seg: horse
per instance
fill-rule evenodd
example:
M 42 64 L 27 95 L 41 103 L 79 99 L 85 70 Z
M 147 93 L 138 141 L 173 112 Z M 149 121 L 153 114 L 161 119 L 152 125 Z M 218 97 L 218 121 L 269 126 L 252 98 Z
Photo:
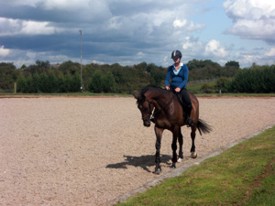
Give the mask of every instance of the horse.
M 185 116 L 183 107 L 178 98 L 172 91 L 163 89 L 159 87 L 153 86 L 148 85 L 139 91 L 134 92 L 133 94 L 136 100 L 137 106 L 141 113 L 144 127 L 150 127 L 152 121 L 155 124 L 154 129 L 156 137 L 156 142 L 155 147 L 156 151 L 155 156 L 155 169 L 154 173 L 159 174 L 161 173 L 161 169 L 160 162 L 161 164 L 160 154 L 161 142 L 163 131 L 166 129 L 172 132 L 173 135 L 171 147 L 172 149 L 172 163 L 171 167 L 176 169 L 176 162 L 180 162 L 183 158 L 183 152 L 182 148 L 183 144 L 183 136 L 181 132 L 181 127 L 186 125 L 185 120 Z M 193 124 L 191 126 L 191 137 L 192 143 L 190 151 L 192 159 L 197 157 L 195 144 L 196 130 L 198 130 L 202 136 L 202 133 L 209 133 L 212 129 L 210 125 L 203 120 L 199 118 L 199 102 L 197 98 L 192 93 L 188 92 L 192 105 L 192 110 L 190 116 L 193 120 Z M 177 157 L 177 140 L 179 143 L 179 152 Z

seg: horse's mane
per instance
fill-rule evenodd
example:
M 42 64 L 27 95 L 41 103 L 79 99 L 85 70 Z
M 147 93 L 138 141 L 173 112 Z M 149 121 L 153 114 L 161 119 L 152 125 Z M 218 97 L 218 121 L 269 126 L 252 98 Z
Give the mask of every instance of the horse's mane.
M 162 92 L 166 92 L 168 91 L 160 87 L 153 85 L 148 85 L 146 86 L 145 87 L 141 89 L 140 94 L 142 97 L 148 90 L 153 89 L 160 90 Z

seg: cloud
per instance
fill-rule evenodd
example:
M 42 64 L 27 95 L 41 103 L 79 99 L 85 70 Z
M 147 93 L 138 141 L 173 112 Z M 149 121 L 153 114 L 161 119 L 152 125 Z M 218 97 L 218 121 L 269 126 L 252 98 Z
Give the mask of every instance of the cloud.
M 105 1 L 83 0 L 70 0 L 69 2 L 65 0 L 39 0 L 41 1 L 36 1 L 36 7 L 39 7 L 44 8 L 47 10 L 56 10 L 54 9 L 60 10 L 64 10 L 69 11 L 81 9 L 87 9 L 87 5 L 89 7 L 93 6 L 102 11 L 104 8 L 106 4 L 105 5 Z
M 229 33 L 245 38 L 256 39 L 263 40 L 269 43 L 275 44 L 275 1 L 270 1 L 248 0 L 226 0 L 223 5 L 226 13 L 233 21 L 233 25 L 228 31 Z
M 17 0 L 10 0 L 7 5 L 10 5 L 14 7 L 30 7 L 43 10 L 58 10 L 69 11 L 73 11 L 77 10 L 78 11 L 92 9 L 92 11 L 103 11 L 107 9 L 108 11 L 108 7 L 107 0 L 70 0 L 69 2 L 66 0 L 23 0 L 25 1 Z
M 69 2 L 64 0 L 12 0 L 0 3 L 0 11 L 1 15 L 0 24 L 0 34 L 5 43 L 0 42 L 7 47 L 22 51 L 27 50 L 33 54 L 32 57 L 25 56 L 23 52 L 17 52 L 17 54 L 24 55 L 27 60 L 32 58 L 37 59 L 48 57 L 49 61 L 58 62 L 57 58 L 52 58 L 53 56 L 60 57 L 60 62 L 66 57 L 69 59 L 78 59 L 79 53 L 79 29 L 83 30 L 83 58 L 87 61 L 91 61 L 111 63 L 116 62 L 123 64 L 131 64 L 143 61 L 161 63 L 165 56 L 170 54 L 170 51 L 181 46 L 187 36 L 198 30 L 202 29 L 202 24 L 197 23 L 188 19 L 188 14 L 190 14 L 190 4 L 183 3 L 181 0 L 163 1 L 156 2 L 152 0 L 142 0 L 134 2 L 129 0 L 73 0 Z
M 173 27 L 176 29 L 185 29 L 187 31 L 193 31 L 191 32 L 202 29 L 205 26 L 203 25 L 194 23 L 194 22 L 186 20 L 187 19 L 178 19 L 178 18 L 173 21 Z
M 11 49 L 5 49 L 4 46 L 0 46 L 0 57 L 5 57 L 9 55 L 11 51 L 9 50 Z
M 173 23 L 173 26 L 176 28 L 181 28 L 187 25 L 187 20 L 185 19 L 181 20 L 179 19 L 175 19 Z
M 2 45 L 0 48 L 0 62 L 12 62 L 19 68 L 23 65 L 29 65 L 34 64 L 36 60 L 47 61 L 48 61 L 53 64 L 56 63 L 61 63 L 69 60 L 74 61 L 76 62 L 80 60 L 80 57 L 73 58 L 62 54 L 57 52 L 55 53 L 51 51 L 50 52 L 46 52 L 42 51 L 40 52 L 28 50 L 10 49 L 5 49 Z M 87 63 L 85 60 L 83 63 Z
M 211 40 L 206 44 L 205 49 L 206 56 L 207 55 L 211 55 L 209 56 L 213 55 L 217 57 L 226 57 L 228 53 L 225 49 L 225 48 L 222 47 L 219 41 L 215 40 Z
M 184 40 L 182 47 L 184 51 L 185 50 L 190 49 L 194 47 L 194 43 L 192 42 L 190 37 L 189 36 L 185 38 L 185 42 Z
M 4 60 L 14 62 L 18 65 L 22 63 L 27 64 L 40 60 L 48 60 L 52 63 L 58 63 L 69 60 L 80 61 L 80 39 L 79 30 L 83 30 L 83 62 L 119 63 L 123 65 L 145 62 L 151 62 L 164 66 L 171 65 L 170 52 L 175 49 L 182 50 L 185 61 L 196 59 L 209 59 L 223 63 L 228 60 L 244 60 L 243 56 L 247 56 L 248 61 L 252 61 L 253 57 L 258 60 L 264 62 L 273 54 L 273 50 L 261 45 L 262 50 L 249 51 L 252 47 L 243 49 L 244 45 L 236 45 L 236 42 L 228 42 L 217 41 L 217 39 L 227 39 L 228 35 L 222 36 L 224 27 L 223 17 L 218 21 L 222 22 L 223 28 L 217 24 L 213 27 L 213 23 L 224 10 L 234 24 L 228 29 L 230 33 L 244 38 L 259 39 L 269 42 L 275 42 L 273 36 L 275 27 L 272 23 L 274 18 L 273 3 L 269 3 L 249 0 L 243 1 L 224 0 L 224 9 L 220 9 L 221 1 L 197 0 L 190 2 L 179 0 L 163 1 L 143 0 L 137 1 L 121 0 L 10 0 L 0 2 L 0 40 L 1 50 L 0 62 Z
M 29 21 L 24 20 L 14 19 L 1 18 L 0 16 L 0 36 L 19 35 L 46 35 L 53 34 L 56 32 L 56 28 L 52 27 L 49 22 L 40 22 L 28 20 Z
M 265 1 L 253 0 L 225 0 L 224 5 L 225 10 L 228 15 L 236 20 L 241 19 L 239 18 L 252 19 L 257 20 L 263 18 L 261 17 L 266 17 L 267 19 L 272 18 L 275 16 L 275 10 L 274 12 L 275 6 L 275 2 L 269 0 Z
M 206 43 L 199 40 L 199 38 L 195 38 L 194 36 L 187 36 L 183 41 L 182 46 L 181 48 L 184 54 L 185 58 L 189 59 L 200 58 L 205 58 L 205 57 L 202 51 L 204 51 Z
M 272 48 L 264 54 L 267 56 L 270 57 L 275 57 L 275 48 Z

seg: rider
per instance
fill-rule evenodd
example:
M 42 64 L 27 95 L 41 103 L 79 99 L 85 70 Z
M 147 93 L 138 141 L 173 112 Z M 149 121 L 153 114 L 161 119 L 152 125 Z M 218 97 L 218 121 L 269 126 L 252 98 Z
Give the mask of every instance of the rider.
M 177 94 L 181 103 L 182 104 L 186 114 L 185 118 L 187 126 L 191 126 L 193 122 L 190 116 L 192 108 L 191 100 L 187 91 L 186 88 L 188 80 L 189 71 L 187 65 L 182 63 L 181 62 L 182 55 L 180 51 L 178 50 L 174 50 L 171 55 L 172 60 L 173 58 L 174 64 L 168 67 L 167 72 L 165 79 L 165 88 L 168 90 L 172 89 L 173 92 Z

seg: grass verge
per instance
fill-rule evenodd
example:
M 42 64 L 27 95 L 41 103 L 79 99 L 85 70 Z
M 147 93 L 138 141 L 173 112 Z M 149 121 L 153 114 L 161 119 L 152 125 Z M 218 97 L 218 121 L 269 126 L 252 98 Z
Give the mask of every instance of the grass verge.
M 197 166 L 193 166 L 181 175 L 177 177 L 166 180 L 160 184 L 134 197 L 130 198 L 125 202 L 117 204 L 121 206 L 130 205 L 157 205 L 161 206 L 174 205 L 259 205 L 274 205 L 275 201 L 275 171 L 274 167 L 275 163 L 275 126 L 258 135 L 231 148 L 220 155 L 209 159 Z

